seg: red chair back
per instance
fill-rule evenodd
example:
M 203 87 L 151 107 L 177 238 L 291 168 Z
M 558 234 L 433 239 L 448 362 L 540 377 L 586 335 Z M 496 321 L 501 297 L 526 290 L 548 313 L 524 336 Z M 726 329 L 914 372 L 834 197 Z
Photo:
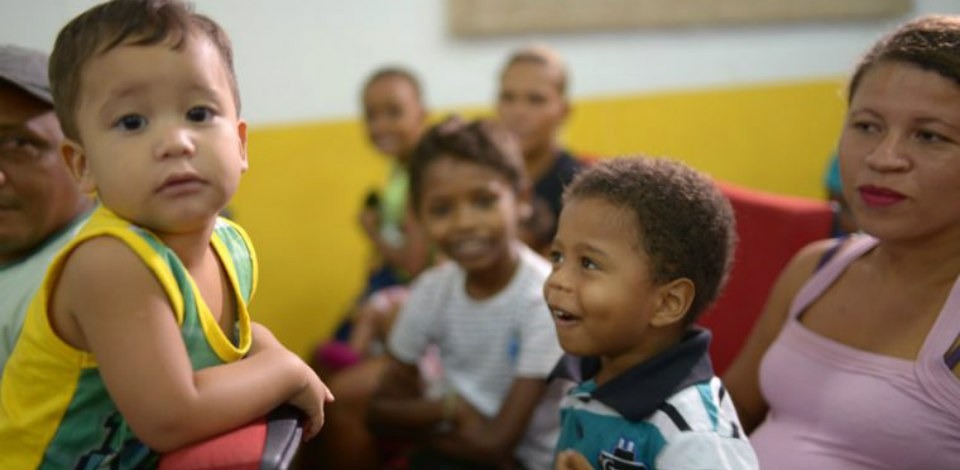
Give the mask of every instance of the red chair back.
M 739 241 L 728 283 L 717 302 L 701 317 L 699 323 L 712 331 L 711 357 L 716 374 L 721 376 L 738 353 L 764 307 L 769 291 L 780 272 L 797 251 L 810 242 L 830 237 L 833 221 L 833 212 L 826 201 L 784 196 L 734 186 L 727 183 L 720 183 L 721 189 L 730 200 L 735 214 Z

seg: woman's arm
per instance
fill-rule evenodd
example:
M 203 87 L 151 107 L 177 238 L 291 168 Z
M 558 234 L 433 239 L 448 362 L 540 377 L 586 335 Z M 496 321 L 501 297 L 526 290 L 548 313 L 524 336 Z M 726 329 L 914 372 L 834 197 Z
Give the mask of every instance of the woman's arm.
M 462 401 L 457 404 L 456 425 L 452 433 L 436 435 L 428 442 L 432 447 L 445 454 L 474 462 L 502 465 L 508 465 L 512 462 L 514 449 L 524 434 L 535 408 L 540 402 L 546 390 L 546 380 L 541 378 L 515 378 L 496 416 L 487 420 L 468 404 Z
M 759 367 L 764 354 L 779 334 L 787 318 L 790 306 L 798 291 L 809 278 L 826 250 L 835 244 L 836 240 L 822 240 L 806 246 L 795 255 L 781 273 L 771 290 L 764 310 L 740 352 L 723 377 L 723 382 L 732 397 L 745 432 L 750 433 L 764 421 L 768 410 L 768 405 L 760 390 L 759 379 Z
M 67 260 L 53 295 L 52 321 L 58 334 L 72 346 L 92 352 L 111 397 L 137 436 L 150 447 L 163 453 L 237 427 L 265 414 L 279 404 L 291 401 L 311 415 L 304 434 L 313 436 L 322 424 L 322 407 L 329 394 L 319 379 L 301 359 L 282 347 L 264 347 L 244 360 L 194 371 L 168 298 L 151 272 L 125 244 L 111 237 L 99 237 L 79 245 Z M 258 334 L 255 342 L 261 341 L 263 334 Z

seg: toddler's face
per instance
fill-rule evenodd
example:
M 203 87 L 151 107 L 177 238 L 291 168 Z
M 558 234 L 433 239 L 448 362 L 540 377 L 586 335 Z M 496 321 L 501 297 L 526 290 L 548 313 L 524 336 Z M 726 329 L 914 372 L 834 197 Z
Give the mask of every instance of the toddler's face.
M 559 219 L 558 231 L 549 255 L 554 268 L 544 285 L 544 295 L 553 315 L 560 343 L 564 350 L 575 355 L 603 357 L 610 359 L 625 358 L 642 353 L 647 346 L 644 339 L 660 297 L 659 288 L 653 283 L 649 257 L 639 245 L 639 238 L 633 213 L 599 198 L 575 198 L 567 201 Z
M 211 227 L 215 216 L 228 202 L 238 187 L 240 176 L 247 168 L 246 145 L 246 124 L 238 118 L 227 69 L 215 46 L 205 38 L 195 35 L 189 37 L 181 50 L 172 50 L 168 44 L 145 46 L 122 45 L 92 59 L 82 68 L 80 97 L 77 113 L 80 142 L 71 142 L 63 149 L 87 190 L 97 192 L 103 204 L 125 218 L 160 233 L 181 233 Z
M 526 202 L 519 200 L 508 180 L 495 170 L 485 166 L 451 158 L 440 158 L 429 165 L 424 174 L 419 211 L 419 215 L 428 236 L 447 256 L 471 273 L 497 269 L 510 262 L 511 244 L 517 237 L 520 208 Z
M 409 81 L 399 76 L 385 76 L 371 83 L 364 92 L 363 101 L 365 123 L 370 140 L 382 153 L 392 156 L 405 157 L 412 151 L 422 133 L 426 115 L 415 89 Z

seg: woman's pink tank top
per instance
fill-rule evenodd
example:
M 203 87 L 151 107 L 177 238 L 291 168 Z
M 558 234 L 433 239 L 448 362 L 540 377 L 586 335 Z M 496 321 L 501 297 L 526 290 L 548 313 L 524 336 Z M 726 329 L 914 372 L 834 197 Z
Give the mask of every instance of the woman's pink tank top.
M 765 355 L 760 367 L 760 387 L 771 409 L 766 421 L 749 437 L 759 457 L 760 468 L 772 470 L 854 470 L 858 469 L 935 470 L 960 469 L 960 382 L 943 358 L 960 332 L 960 279 L 955 283 L 934 325 L 928 334 L 915 362 L 866 352 L 821 336 L 798 322 L 798 316 L 826 290 L 850 263 L 877 245 L 874 238 L 861 235 L 853 238 L 803 286 L 794 300 L 784 328 Z

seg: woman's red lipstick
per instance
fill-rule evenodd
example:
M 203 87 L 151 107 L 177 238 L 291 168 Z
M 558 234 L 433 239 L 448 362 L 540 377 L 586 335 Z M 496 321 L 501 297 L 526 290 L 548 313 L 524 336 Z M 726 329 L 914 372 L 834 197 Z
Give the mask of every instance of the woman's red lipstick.
M 886 188 L 876 186 L 866 185 L 858 188 L 858 191 L 863 202 L 869 207 L 887 207 L 898 203 L 906 199 L 906 196 L 896 191 Z

